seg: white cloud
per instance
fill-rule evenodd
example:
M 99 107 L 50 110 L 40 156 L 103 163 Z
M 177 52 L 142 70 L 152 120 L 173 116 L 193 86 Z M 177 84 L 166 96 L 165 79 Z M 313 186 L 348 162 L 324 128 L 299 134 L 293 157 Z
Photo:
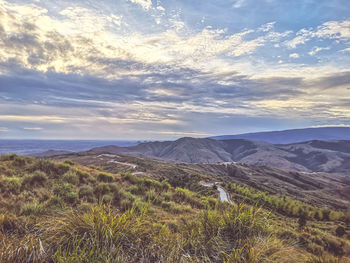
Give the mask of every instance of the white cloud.
M 350 39 L 350 20 L 346 20 L 344 21 L 330 21 L 325 23 L 318 27 L 316 32 L 314 33 L 317 37 L 321 38 L 342 39 Z
M 291 58 L 295 58 L 293 59 L 299 58 L 299 54 L 297 53 L 292 53 L 288 56 Z
M 129 0 L 133 3 L 140 5 L 144 10 L 147 10 L 151 9 L 152 5 L 152 1 L 150 0 Z
M 0 132 L 5 132 L 9 131 L 9 129 L 5 127 L 0 127 Z
M 349 48 L 345 48 L 345 49 L 338 51 L 343 53 L 350 52 L 350 46 Z
M 294 49 L 299 45 L 304 44 L 311 39 L 306 35 L 308 34 L 303 34 L 301 35 L 300 35 L 296 37 L 291 40 L 285 42 L 285 46 L 286 45 L 290 48 Z
M 25 127 L 22 129 L 27 130 L 41 130 L 44 128 L 38 127 Z
M 290 48 L 295 49 L 299 45 L 304 44 L 312 39 L 316 38 L 321 39 L 329 39 L 344 40 L 346 41 L 350 39 L 350 20 L 346 20 L 344 21 L 330 21 L 326 22 L 319 26 L 315 29 L 309 28 L 311 29 L 302 29 L 296 34 L 297 36 L 293 39 L 285 42 L 285 45 Z
M 242 7 L 245 3 L 246 0 L 234 0 L 233 3 L 233 5 L 231 5 L 235 8 L 239 8 Z
M 277 23 L 275 22 L 270 22 L 268 23 L 267 23 L 258 28 L 258 31 L 267 32 L 273 29 L 275 24 Z
M 311 56 L 317 55 L 316 54 L 323 50 L 328 50 L 331 48 L 329 47 L 315 47 L 309 52 L 307 53 Z
M 163 11 L 164 13 L 165 9 L 164 7 L 159 5 L 159 6 L 156 7 L 157 10 L 162 11 Z

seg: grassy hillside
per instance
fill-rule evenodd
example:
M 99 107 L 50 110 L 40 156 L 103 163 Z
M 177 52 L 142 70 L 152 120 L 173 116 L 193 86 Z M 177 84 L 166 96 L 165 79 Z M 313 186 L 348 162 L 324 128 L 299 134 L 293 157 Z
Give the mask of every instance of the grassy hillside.
M 350 194 L 349 190 L 350 184 L 350 178 L 338 174 L 318 173 L 305 173 L 291 172 L 273 168 L 267 167 L 248 165 L 241 163 L 198 164 L 182 163 L 171 163 L 156 159 L 123 155 L 106 154 L 87 152 L 49 157 L 54 160 L 63 162 L 67 158 L 71 159 L 75 162 L 85 166 L 100 167 L 98 168 L 113 173 L 119 173 L 125 171 L 129 171 L 133 173 L 142 174 L 161 181 L 166 180 L 175 187 L 184 187 L 196 192 L 200 192 L 206 190 L 198 184 L 201 181 L 221 181 L 248 185 L 271 194 L 282 194 L 316 206 L 327 206 L 333 209 L 350 209 Z
M 303 213 L 290 214 L 274 206 L 274 197 L 266 194 L 264 202 L 258 202 L 264 194 L 253 189 L 243 190 L 236 185 L 225 186 L 232 194 L 234 205 L 218 202 L 215 188 L 193 188 L 194 182 L 184 186 L 198 192 L 178 187 L 173 182 L 159 181 L 125 172 L 113 173 L 102 171 L 97 167 L 90 167 L 79 165 L 71 161 L 57 162 L 13 155 L 5 155 L 0 158 L 0 262 L 195 262 L 348 262 L 350 250 L 348 223 L 345 215 L 329 210 L 329 217 L 302 216 Z M 305 211 L 318 211 L 317 207 L 305 206 Z M 295 202 L 300 208 L 305 204 Z M 278 202 L 284 202 L 283 198 Z M 288 200 L 288 204 L 294 200 Z

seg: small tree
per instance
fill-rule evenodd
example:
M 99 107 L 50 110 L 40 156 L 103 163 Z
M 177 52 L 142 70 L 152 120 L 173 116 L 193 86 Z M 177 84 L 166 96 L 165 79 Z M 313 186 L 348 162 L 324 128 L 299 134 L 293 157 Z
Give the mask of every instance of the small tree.
M 342 226 L 338 226 L 335 231 L 337 236 L 339 237 L 343 237 L 344 236 L 346 232 L 344 227 Z

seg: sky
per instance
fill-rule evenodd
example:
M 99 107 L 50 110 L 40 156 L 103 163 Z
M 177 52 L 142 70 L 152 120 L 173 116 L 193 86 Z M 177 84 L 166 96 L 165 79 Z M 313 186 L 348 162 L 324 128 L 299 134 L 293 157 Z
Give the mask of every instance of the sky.
M 0 1 L 0 139 L 77 139 L 156 140 L 173 139 L 186 136 L 195 137 L 308 127 L 335 126 L 350 126 L 350 0 L 344 0 L 200 0 L 106 0 L 102 1 L 28 0 Z

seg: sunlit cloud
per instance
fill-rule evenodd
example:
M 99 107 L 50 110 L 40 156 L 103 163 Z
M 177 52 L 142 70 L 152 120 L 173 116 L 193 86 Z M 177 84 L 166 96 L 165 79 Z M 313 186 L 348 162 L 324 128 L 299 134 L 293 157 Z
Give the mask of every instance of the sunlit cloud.
M 314 18 L 312 26 L 306 20 L 292 26 L 286 26 L 283 18 L 271 13 L 262 18 L 258 13 L 250 14 L 247 10 L 253 10 L 251 1 L 219 1 L 216 5 L 204 2 L 200 11 L 187 2 L 138 0 L 88 3 L 83 1 L 55 3 L 51 1 L 0 1 L 0 118 L 2 135 L 9 134 L 15 130 L 40 131 L 40 135 L 69 137 L 76 129 L 88 138 L 100 135 L 104 137 L 139 138 L 146 133 L 149 139 L 152 133 L 163 139 L 169 136 L 207 136 L 211 134 L 233 132 L 230 126 L 237 121 L 248 129 L 268 129 L 261 123 L 296 123 L 293 125 L 322 125 L 322 122 L 347 124 L 349 115 L 350 62 L 346 54 L 350 47 L 350 20 L 343 16 L 321 19 Z M 266 12 L 274 7 L 285 10 L 283 6 L 273 1 L 263 1 L 254 4 Z M 207 16 L 214 10 L 220 12 L 222 17 Z M 243 20 L 247 23 L 237 27 Z
M 25 127 L 22 129 L 27 130 L 38 131 L 44 129 L 40 127 Z

